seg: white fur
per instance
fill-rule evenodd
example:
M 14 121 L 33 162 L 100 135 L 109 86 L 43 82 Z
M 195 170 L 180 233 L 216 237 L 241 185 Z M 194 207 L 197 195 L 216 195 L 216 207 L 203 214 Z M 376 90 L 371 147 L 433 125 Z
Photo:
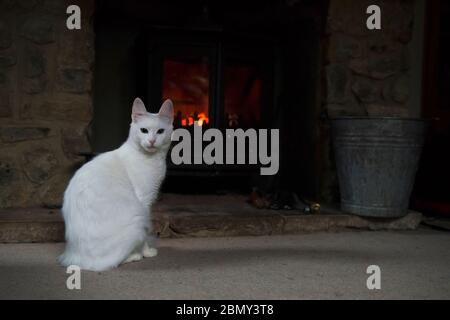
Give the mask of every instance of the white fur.
M 119 149 L 99 155 L 76 172 L 65 191 L 62 211 L 66 227 L 66 250 L 58 259 L 63 266 L 76 265 L 83 269 L 101 271 L 113 268 L 124 262 L 137 261 L 139 256 L 156 256 L 156 249 L 150 250 L 147 243 L 148 232 L 150 228 L 150 208 L 157 196 L 158 191 L 166 172 L 166 155 L 169 147 L 172 130 L 173 106 L 169 100 L 164 103 L 158 115 L 147 113 L 141 100 L 137 98 L 133 105 L 132 121 L 128 139 Z M 142 133 L 141 128 L 147 129 L 149 133 Z M 164 129 L 164 133 L 157 133 L 158 129 Z M 153 148 L 150 141 L 154 141 Z

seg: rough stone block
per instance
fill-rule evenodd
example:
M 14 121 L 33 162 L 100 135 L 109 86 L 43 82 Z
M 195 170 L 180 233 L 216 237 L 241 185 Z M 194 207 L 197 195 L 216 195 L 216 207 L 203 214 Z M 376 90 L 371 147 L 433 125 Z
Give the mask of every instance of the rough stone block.
M 343 103 L 349 100 L 350 92 L 350 86 L 351 76 L 349 70 L 344 66 L 340 64 L 333 64 L 326 67 L 326 77 L 327 103 Z
M 68 2 L 67 1 L 57 0 L 43 0 L 42 7 L 43 10 L 52 14 L 57 15 L 65 15 L 67 6 L 68 6 Z
M 3 156 L 3 151 L 0 151 L 0 208 L 10 207 L 23 204 L 23 194 L 26 190 L 22 188 L 21 175 L 20 168 L 14 158 L 4 155 Z
M 60 41 L 58 45 L 58 64 L 63 67 L 71 66 L 86 70 L 91 70 L 95 58 L 94 41 L 94 37 L 93 33 L 82 29 L 82 30 L 76 32 L 66 33 L 60 36 Z
M 62 206 L 64 192 L 71 178 L 71 174 L 61 174 L 53 177 L 40 188 L 39 193 L 39 197 L 43 205 L 48 208 L 58 208 Z
M 53 152 L 48 149 L 41 147 L 25 152 L 24 157 L 24 163 L 23 168 L 28 179 L 32 182 L 37 184 L 41 184 L 50 178 L 54 173 L 58 165 L 58 161 L 56 157 Z
M 362 45 L 363 40 L 350 36 L 340 33 L 331 35 L 329 40 L 328 57 L 329 62 L 336 63 L 345 62 L 353 58 L 358 58 L 362 57 L 364 53 L 363 44 Z
M 85 93 L 91 91 L 91 81 L 92 73 L 87 70 L 76 68 L 63 68 L 59 70 L 58 77 L 58 86 L 62 92 L 79 93 Z
M 65 154 L 70 158 L 77 158 L 81 154 L 91 153 L 92 149 L 86 131 L 84 128 L 66 128 L 62 130 L 62 147 Z
M 329 117 L 334 118 L 332 117 L 347 116 L 367 116 L 367 112 L 362 104 L 359 103 L 353 99 L 351 99 L 351 100 L 343 104 L 330 104 L 326 105 L 327 112 Z
M 17 55 L 16 50 L 12 49 L 9 49 L 5 50 L 1 50 L 0 53 L 0 68 L 5 68 L 14 66 L 17 62 Z
M 3 89 L 0 89 L 0 117 L 8 117 L 12 116 L 12 109 L 10 101 L 10 95 L 8 91 Z
M 23 222 L 19 221 L 0 222 L 0 243 L 31 243 L 54 242 L 60 242 L 64 241 L 64 233 L 65 231 L 63 222 L 50 222 L 28 221 Z
M 37 5 L 40 4 L 41 0 L 16 0 L 19 7 L 22 9 L 29 11 L 35 8 L 36 8 Z
M 25 47 L 25 52 L 24 56 L 25 60 L 25 77 L 33 78 L 42 75 L 46 70 L 46 60 L 41 50 L 35 46 L 29 45 Z
M 369 4 L 365 3 L 367 1 L 357 1 L 357 2 L 350 0 L 332 0 L 329 4 L 328 19 L 327 26 L 328 32 L 347 32 L 351 34 L 358 35 L 363 35 L 366 33 L 365 22 L 365 16 L 364 12 Z
M 70 97 L 64 98 L 57 98 L 46 101 L 42 103 L 26 103 L 20 112 L 21 118 L 26 119 L 62 120 L 65 121 L 76 121 L 89 122 L 92 118 L 92 107 L 91 102 L 88 98 L 78 99 L 74 99 Z
M 358 100 L 366 103 L 369 102 L 373 102 L 379 100 L 380 94 L 379 84 L 369 79 L 362 77 L 355 77 L 354 81 L 351 88 L 353 92 L 356 96 Z
M 12 159 L 7 157 L 3 157 L 1 158 L 0 159 L 0 186 L 2 186 L 6 187 L 13 182 L 17 173 L 16 174 L 16 169 L 17 171 L 16 165 Z
M 4 21 L 0 20 L 0 49 L 5 49 L 9 48 L 12 44 L 12 38 L 10 26 Z
M 29 94 L 38 94 L 43 92 L 46 90 L 48 81 L 46 76 L 45 74 L 35 78 L 24 78 L 23 81 L 22 85 L 24 92 L 28 93 Z
M 9 79 L 8 81 L 8 77 L 4 71 L 0 70 L 0 87 L 4 87 L 7 86 Z
M 349 62 L 349 66 L 352 71 L 357 74 L 375 79 L 382 80 L 392 76 L 407 68 L 406 48 L 404 46 L 396 44 L 381 44 L 377 42 L 369 48 L 371 49 L 367 58 L 363 58 L 353 59 Z
M 54 20 L 51 16 L 41 15 L 36 14 L 28 17 L 18 26 L 19 34 L 25 38 L 34 42 L 38 44 L 46 44 L 51 43 L 55 41 L 55 33 Z
M 397 103 L 404 104 L 408 101 L 410 92 L 410 80 L 408 76 L 404 75 L 400 75 L 399 77 L 395 78 L 392 82 L 388 82 L 383 90 L 383 94 L 386 99 L 390 99 Z
M 4 142 L 8 143 L 40 139 L 47 137 L 49 135 L 50 129 L 45 127 L 2 127 L 0 130 L 0 139 Z
M 408 109 L 404 106 L 395 105 L 391 104 L 368 104 L 367 106 L 366 104 L 366 109 L 369 116 L 389 116 L 408 117 L 409 113 Z
M 16 3 L 16 0 L 3 0 L 1 1 L 0 2 L 0 9 L 7 11 L 5 10 L 9 9 L 12 9 Z
M 259 219 L 252 217 L 225 215 L 213 216 L 215 215 L 201 216 L 172 215 L 170 218 L 170 227 L 173 237 L 178 237 L 189 236 L 194 237 L 223 236 L 239 236 L 280 234 L 283 226 L 283 219 L 279 216 L 269 216 Z

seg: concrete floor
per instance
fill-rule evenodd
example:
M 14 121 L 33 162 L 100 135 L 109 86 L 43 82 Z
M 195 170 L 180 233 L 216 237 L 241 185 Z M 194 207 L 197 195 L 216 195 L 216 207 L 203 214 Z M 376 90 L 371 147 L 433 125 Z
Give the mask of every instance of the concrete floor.
M 46 299 L 106 299 L 306 299 L 395 299 L 400 298 L 411 299 L 450 298 L 450 233 L 430 230 L 419 230 L 406 232 L 361 232 L 319 233 L 288 236 L 218 238 L 165 239 L 160 241 L 160 251 L 158 257 L 126 265 L 112 271 L 100 273 L 81 272 L 81 290 L 67 290 L 66 285 L 67 273 L 56 264 L 56 258 L 63 248 L 63 244 L 0 244 L 0 299 Z M 374 264 L 381 268 L 381 290 L 368 290 L 366 286 L 366 268 Z

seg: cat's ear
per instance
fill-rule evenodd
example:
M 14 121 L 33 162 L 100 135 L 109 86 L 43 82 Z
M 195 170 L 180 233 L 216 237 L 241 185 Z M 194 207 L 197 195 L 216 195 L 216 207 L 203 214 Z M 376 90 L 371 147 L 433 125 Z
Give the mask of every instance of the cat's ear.
M 168 100 L 165 100 L 160 109 L 158 114 L 159 116 L 164 118 L 171 123 L 173 122 L 174 114 L 173 104 L 171 100 L 170 99 L 166 99 Z
M 140 98 L 136 98 L 133 103 L 132 112 L 132 113 L 131 117 L 133 122 L 137 122 L 138 120 L 139 119 L 144 116 L 147 115 L 147 111 L 143 102 Z

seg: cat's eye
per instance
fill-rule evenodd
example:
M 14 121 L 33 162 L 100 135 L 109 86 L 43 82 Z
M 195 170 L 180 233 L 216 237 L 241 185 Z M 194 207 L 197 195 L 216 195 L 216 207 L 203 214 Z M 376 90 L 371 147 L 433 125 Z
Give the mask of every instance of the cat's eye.
M 141 128 L 140 131 L 145 134 L 147 134 L 148 133 L 148 129 L 144 128 Z
M 160 134 L 164 133 L 164 129 L 158 129 L 157 134 Z

